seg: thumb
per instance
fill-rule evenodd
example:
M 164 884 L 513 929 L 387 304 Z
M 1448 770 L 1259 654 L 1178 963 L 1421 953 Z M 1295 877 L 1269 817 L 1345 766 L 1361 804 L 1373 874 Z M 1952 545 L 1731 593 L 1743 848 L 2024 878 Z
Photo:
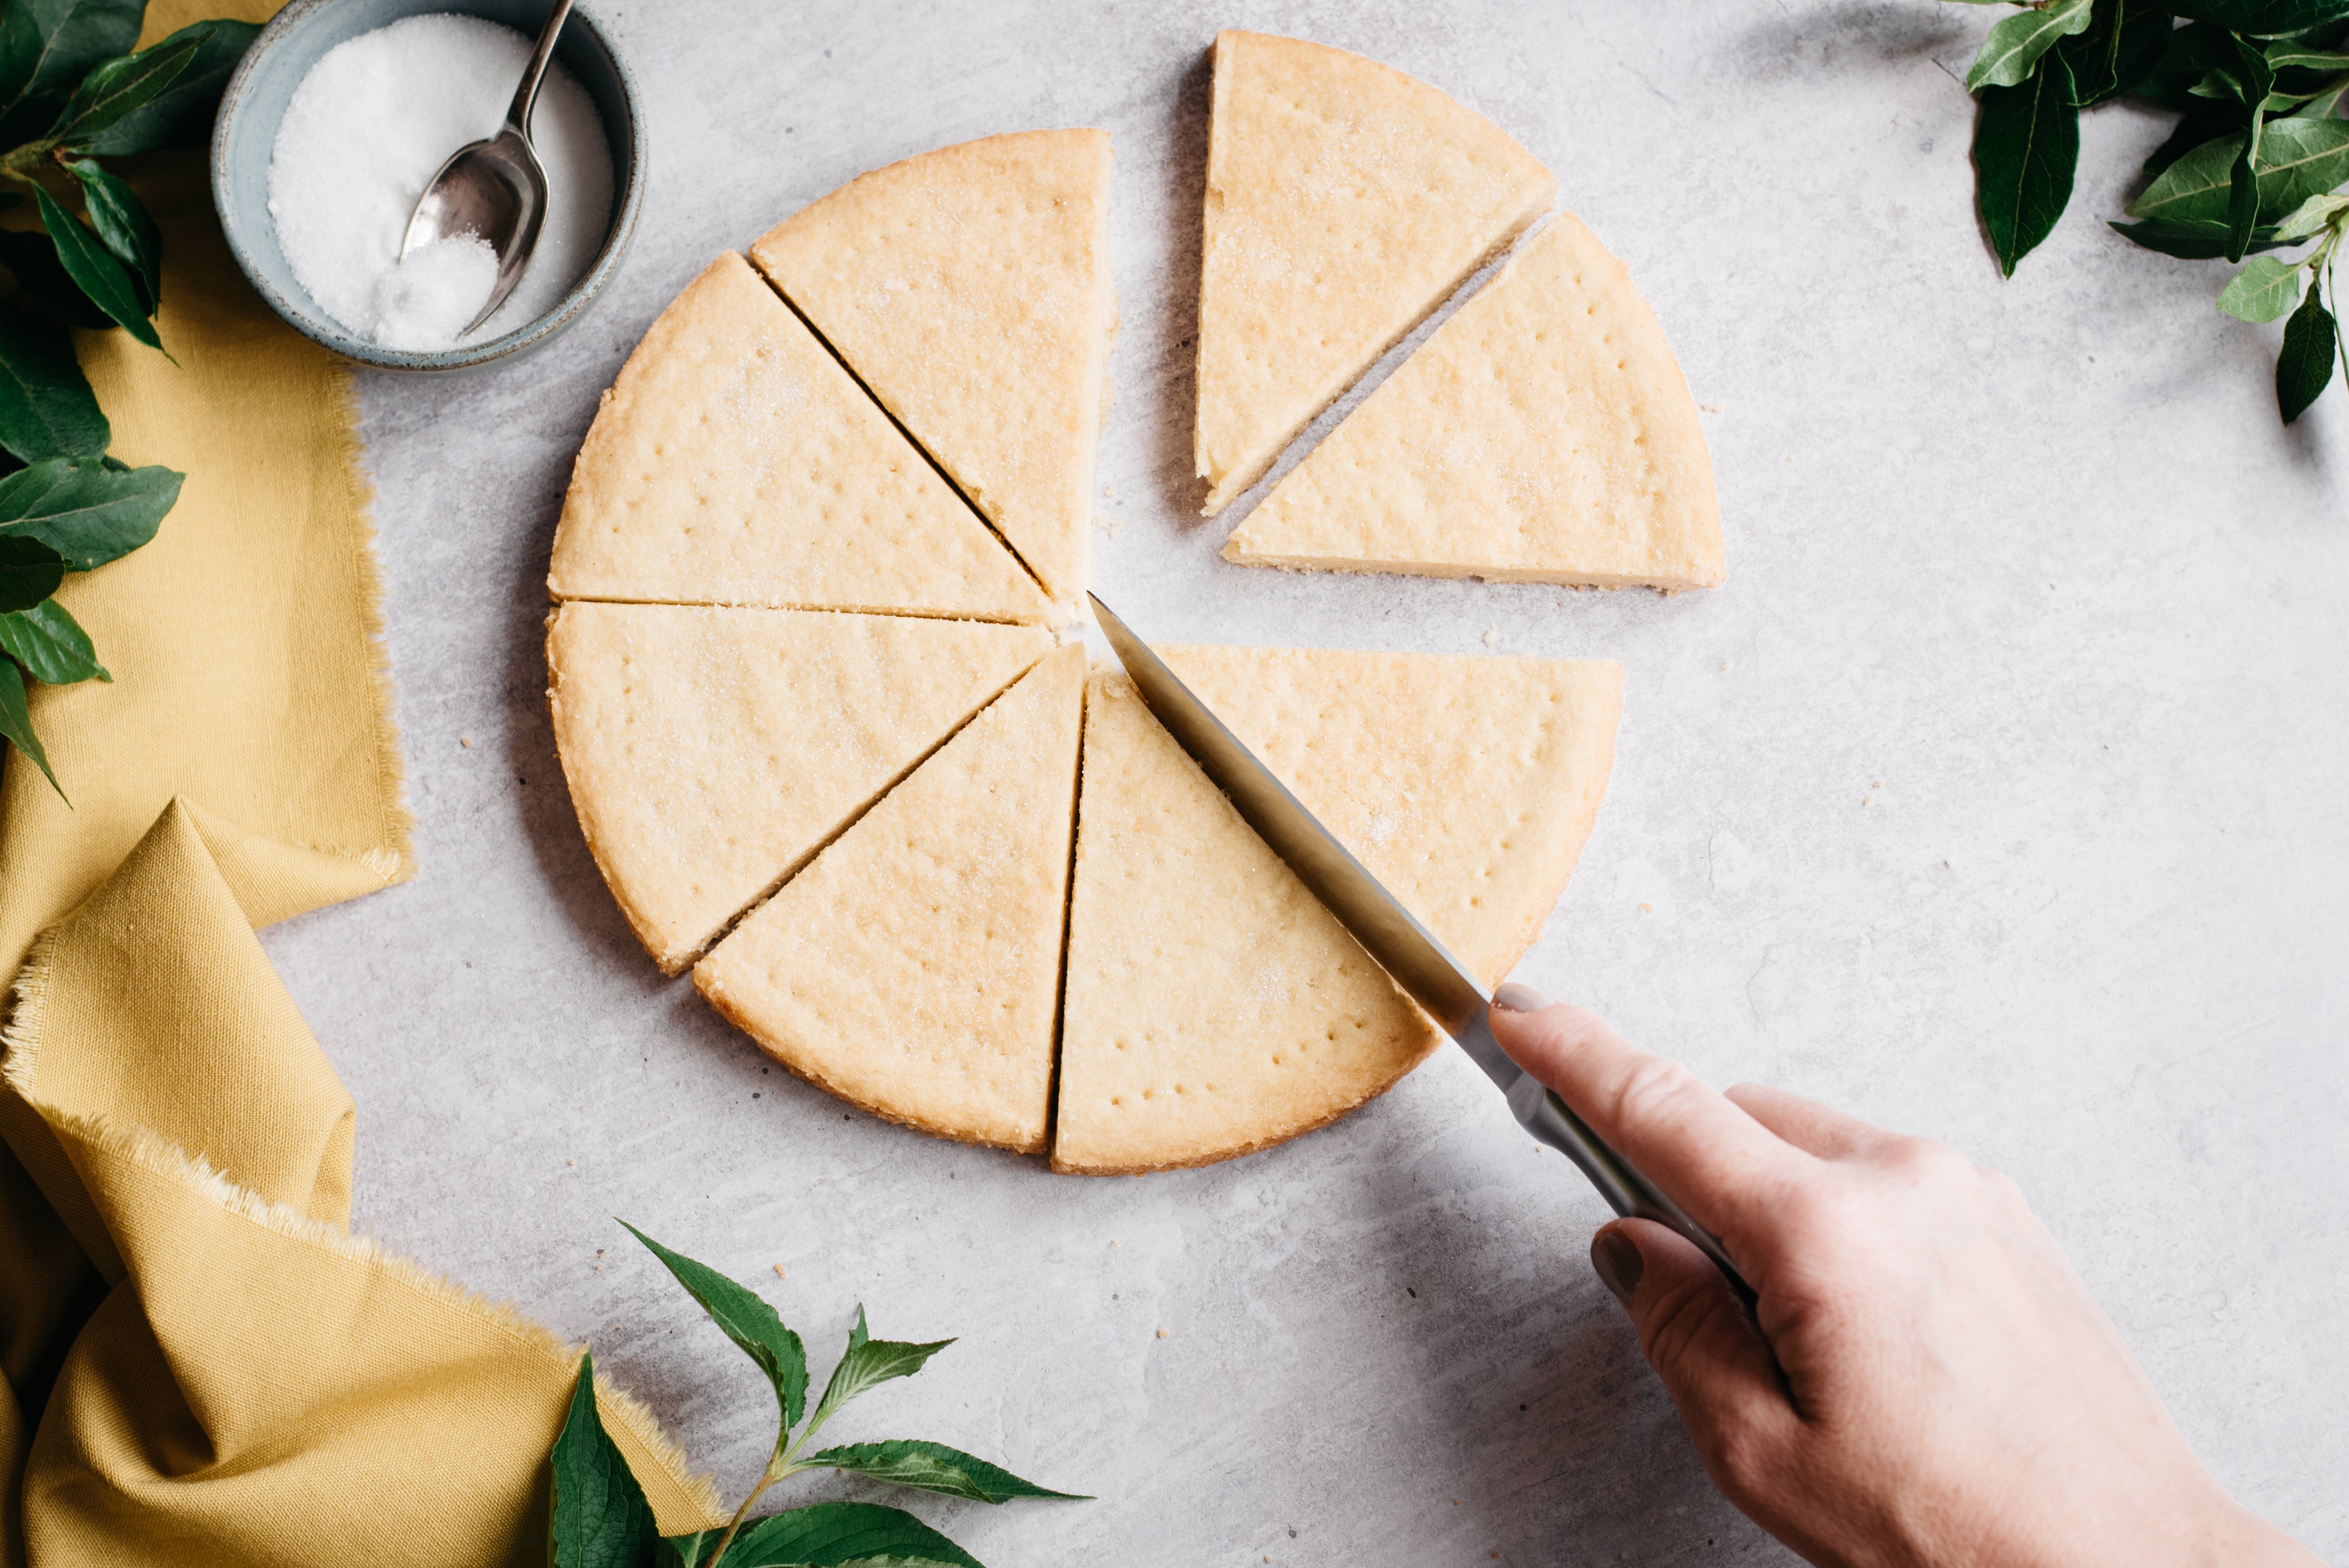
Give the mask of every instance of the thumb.
M 1638 1328 L 1642 1352 L 1666 1387 L 1717 1486 L 1734 1501 L 1757 1483 L 1754 1467 L 1791 1456 L 1801 1424 L 1769 1344 L 1717 1268 L 1684 1238 L 1651 1220 L 1618 1220 L 1596 1232 L 1591 1250 L 1593 1268 L 1621 1303 Z

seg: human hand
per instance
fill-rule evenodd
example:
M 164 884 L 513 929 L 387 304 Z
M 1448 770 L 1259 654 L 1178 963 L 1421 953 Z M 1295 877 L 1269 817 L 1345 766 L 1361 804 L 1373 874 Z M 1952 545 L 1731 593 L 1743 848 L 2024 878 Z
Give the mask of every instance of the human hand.
M 2318 1565 L 2313 1555 L 2235 1503 L 2197 1460 L 2115 1331 L 2012 1181 L 1930 1140 L 1891 1134 L 1790 1093 L 1751 1084 L 1716 1094 L 1678 1063 L 1637 1050 L 1601 1019 L 1511 984 L 1496 999 L 1490 1023 L 1501 1046 L 1721 1241 L 1759 1298 L 1750 1316 L 1717 1270 L 1686 1239 L 1649 1220 L 1616 1220 L 1593 1238 L 1592 1264 L 1637 1324 L 1643 1351 L 1671 1394 L 1717 1488 L 1767 1531 L 1821 1568 L 2147 1568 L 2153 1564 Z

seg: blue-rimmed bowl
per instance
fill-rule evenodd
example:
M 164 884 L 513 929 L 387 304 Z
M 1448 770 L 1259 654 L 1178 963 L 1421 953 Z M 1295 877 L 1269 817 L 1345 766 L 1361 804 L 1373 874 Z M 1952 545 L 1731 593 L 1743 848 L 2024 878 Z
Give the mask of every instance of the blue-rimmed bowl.
M 534 37 L 550 14 L 547 0 L 291 0 L 256 37 L 227 86 L 220 106 L 211 149 L 211 176 L 215 203 L 230 250 L 252 284 L 279 316 L 308 337 L 356 362 L 382 369 L 423 371 L 460 369 L 508 358 L 541 346 L 579 318 L 614 275 L 632 238 L 645 192 L 646 153 L 638 90 L 605 26 L 584 6 L 574 6 L 558 41 L 556 57 L 584 87 L 599 110 L 614 165 L 613 219 L 602 249 L 574 287 L 547 313 L 496 337 L 428 352 L 390 348 L 358 338 L 316 305 L 295 278 L 280 248 L 268 204 L 268 179 L 276 132 L 295 88 L 326 52 L 357 36 L 415 15 L 454 12 L 496 22 Z

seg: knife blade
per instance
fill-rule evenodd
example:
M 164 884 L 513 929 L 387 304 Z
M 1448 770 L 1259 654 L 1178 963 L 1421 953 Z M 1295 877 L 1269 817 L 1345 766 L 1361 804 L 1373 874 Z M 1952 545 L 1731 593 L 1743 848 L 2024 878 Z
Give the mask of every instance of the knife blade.
M 1473 973 L 1396 898 L 1097 595 L 1089 595 L 1097 622 L 1152 712 L 1257 833 L 1354 939 L 1501 1089 L 1515 1118 L 1537 1140 L 1567 1155 L 1619 1215 L 1652 1220 L 1676 1231 L 1704 1252 L 1750 1306 L 1755 1297 L 1716 1237 L 1698 1224 L 1630 1161 L 1598 1137 L 1559 1096 L 1526 1073 L 1499 1046 L 1489 1026 L 1490 998 Z

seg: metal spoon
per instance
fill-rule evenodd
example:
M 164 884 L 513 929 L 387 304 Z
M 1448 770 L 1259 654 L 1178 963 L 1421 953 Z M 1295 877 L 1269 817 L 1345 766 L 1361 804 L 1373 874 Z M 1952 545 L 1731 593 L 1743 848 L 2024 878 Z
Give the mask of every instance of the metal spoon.
M 507 299 L 526 267 L 541 233 L 548 197 L 548 177 L 530 139 L 531 115 L 557 37 L 572 8 L 573 0 L 556 0 L 497 135 L 467 144 L 450 156 L 429 182 L 413 211 L 399 254 L 402 260 L 419 248 L 443 240 L 471 235 L 488 244 L 499 260 L 496 280 L 484 306 L 459 336 L 472 333 Z

